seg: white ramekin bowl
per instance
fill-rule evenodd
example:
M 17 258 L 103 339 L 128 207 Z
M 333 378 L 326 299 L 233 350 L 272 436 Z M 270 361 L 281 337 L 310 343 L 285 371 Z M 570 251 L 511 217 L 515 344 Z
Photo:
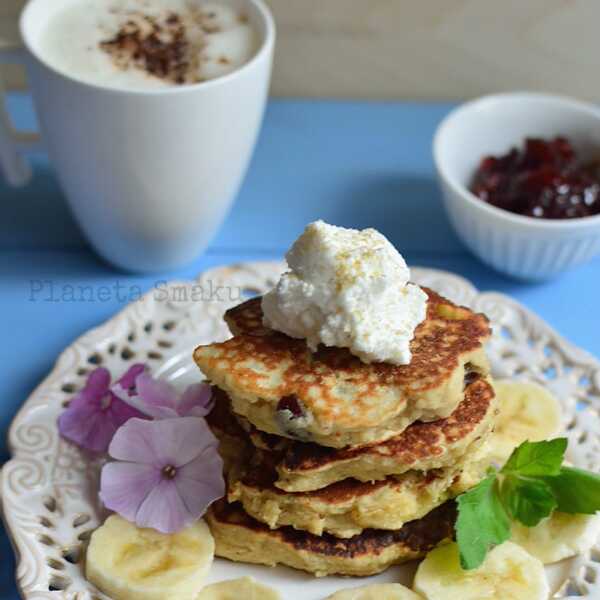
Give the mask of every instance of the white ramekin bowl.
M 488 96 L 466 103 L 451 112 L 438 127 L 433 141 L 433 155 L 448 215 L 455 229 L 468 248 L 483 261 L 503 273 L 525 280 L 542 280 L 550 278 L 572 267 L 585 262 L 600 253 L 600 215 L 572 220 L 546 220 L 518 215 L 492 206 L 480 200 L 467 189 L 482 157 L 506 153 L 513 146 L 522 146 L 526 137 L 551 138 L 561 134 L 571 140 L 578 154 L 584 159 L 600 154 L 600 108 L 565 97 L 534 93 L 507 93 Z

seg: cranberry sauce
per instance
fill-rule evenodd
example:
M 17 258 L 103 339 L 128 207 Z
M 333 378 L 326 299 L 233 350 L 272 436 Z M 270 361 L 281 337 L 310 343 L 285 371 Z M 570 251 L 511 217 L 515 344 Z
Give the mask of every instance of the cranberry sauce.
M 523 149 L 512 148 L 507 154 L 500 156 L 487 156 L 482 159 L 471 185 L 471 191 L 482 200 L 492 205 L 517 214 L 544 219 L 566 219 L 584 217 L 600 214 L 600 162 L 581 164 L 571 144 L 566 138 L 558 137 L 552 140 L 527 138 Z

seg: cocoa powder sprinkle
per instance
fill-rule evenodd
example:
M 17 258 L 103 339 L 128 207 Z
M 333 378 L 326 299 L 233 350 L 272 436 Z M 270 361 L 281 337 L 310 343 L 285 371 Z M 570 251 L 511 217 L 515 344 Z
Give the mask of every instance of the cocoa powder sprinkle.
M 153 76 L 180 85 L 199 82 L 197 53 L 193 52 L 187 39 L 185 26 L 177 13 L 169 13 L 164 19 L 160 20 L 152 16 L 140 14 L 132 15 L 113 37 L 100 43 L 100 47 L 111 56 L 115 64 L 124 70 L 132 67 L 140 69 Z

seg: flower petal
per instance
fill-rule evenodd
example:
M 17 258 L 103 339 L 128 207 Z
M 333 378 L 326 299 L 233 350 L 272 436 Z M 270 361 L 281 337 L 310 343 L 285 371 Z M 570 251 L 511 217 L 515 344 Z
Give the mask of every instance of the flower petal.
M 134 397 L 137 393 L 136 385 L 135 383 L 138 376 L 146 371 L 146 366 L 141 363 L 137 363 L 128 369 L 128 370 L 116 383 L 112 385 L 110 389 L 112 393 L 126 403 L 130 397 Z
M 146 365 L 140 363 L 136 363 L 130 367 L 127 371 L 117 382 L 120 386 L 126 390 L 129 390 L 135 386 L 136 378 L 146 370 Z
M 169 419 L 155 422 L 161 424 L 161 451 L 165 464 L 181 467 L 199 456 L 209 448 L 217 448 L 218 442 L 204 419 L 196 417 L 180 417 L 175 419 Z
M 110 392 L 110 374 L 107 369 L 100 367 L 91 372 L 84 387 L 72 400 L 68 408 L 58 419 L 59 430 L 64 437 L 84 448 L 96 452 L 102 452 L 106 451 L 116 430 L 130 418 L 143 416 L 140 412 L 128 406 Z
M 219 475 L 218 479 L 222 480 L 223 464 L 222 458 L 215 447 L 211 446 L 206 446 L 202 453 L 191 461 L 183 465 L 178 468 L 178 474 L 187 478 L 194 479 L 198 481 L 204 481 L 215 473 Z
M 102 469 L 100 483 L 100 498 L 107 508 L 116 512 L 128 520 L 133 522 L 142 503 L 156 486 L 158 486 L 162 478 L 161 472 L 153 466 L 135 463 L 119 462 L 112 462 L 105 465 Z
M 84 387 L 80 394 L 85 395 L 90 399 L 93 397 L 100 397 L 104 395 L 110 386 L 111 377 L 109 371 L 103 367 L 98 367 L 89 374 Z
M 194 519 L 200 518 L 211 503 L 225 495 L 225 482 L 223 476 L 223 462 L 216 450 L 207 449 L 202 455 L 178 469 L 177 475 L 174 479 L 178 492 L 187 509 Z
M 123 401 L 111 392 L 111 401 L 107 410 L 108 416 L 114 424 L 116 429 L 132 418 L 138 418 L 145 419 L 146 415 L 134 407 Z
M 175 409 L 177 405 L 178 398 L 178 394 L 175 388 L 168 383 L 162 380 L 154 379 L 149 373 L 143 373 L 136 378 L 136 386 L 138 395 L 150 406 L 157 406 Z
M 149 417 L 157 419 L 174 418 L 178 416 L 177 411 L 173 408 L 158 406 L 154 406 L 147 404 L 141 396 L 137 395 L 129 395 L 118 386 L 113 386 L 112 391 L 116 395 L 123 401 L 140 413 Z
M 102 452 L 106 451 L 117 428 L 106 416 L 95 401 L 89 401 L 84 395 L 80 395 L 70 402 L 69 406 L 60 416 L 58 420 L 58 427 L 62 436 L 81 447 L 94 452 Z
M 134 418 L 129 420 L 117 430 L 108 449 L 110 456 L 115 459 L 153 465 L 159 469 L 164 466 L 161 448 L 162 443 L 160 431 L 155 428 L 160 421 L 151 421 L 144 419 Z
M 195 417 L 184 417 L 152 421 L 135 418 L 131 419 L 117 430 L 109 447 L 109 454 L 116 459 L 154 465 L 157 469 L 169 465 L 178 467 L 187 463 L 200 455 L 209 447 L 216 447 L 218 442 L 203 419 Z
M 210 413 L 214 405 L 214 400 L 212 397 L 212 392 L 211 385 L 204 383 L 190 385 L 184 392 L 178 404 L 178 413 L 182 416 L 194 416 L 203 417 Z
M 135 521 L 138 527 L 149 527 L 164 533 L 173 533 L 181 530 L 195 520 L 186 507 L 180 496 L 172 479 L 164 479 L 151 491 L 142 503 L 137 513 Z
M 80 443 L 82 447 L 95 452 L 102 453 L 106 452 L 115 433 L 118 427 L 114 424 L 102 413 L 96 413 L 95 419 L 90 419 L 91 427 L 88 437 Z

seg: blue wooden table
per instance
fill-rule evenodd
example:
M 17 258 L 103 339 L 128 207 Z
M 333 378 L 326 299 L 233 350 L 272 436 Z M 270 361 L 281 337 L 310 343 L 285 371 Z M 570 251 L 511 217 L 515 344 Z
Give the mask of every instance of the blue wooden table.
M 590 321 L 589 315 L 597 315 L 600 278 L 600 259 L 548 283 L 531 285 L 515 282 L 489 270 L 466 252 L 452 231 L 444 213 L 434 176 L 430 149 L 433 130 L 452 105 L 438 104 L 327 102 L 285 100 L 271 102 L 250 171 L 232 212 L 208 252 L 183 270 L 143 277 L 117 272 L 92 255 L 70 215 L 47 160 L 42 156 L 34 156 L 35 178 L 27 188 L 15 190 L 0 184 L 0 354 L 2 399 L 0 403 L 0 464 L 9 457 L 4 437 L 12 417 L 26 397 L 51 368 L 58 353 L 79 335 L 110 317 L 124 305 L 116 293 L 106 301 L 74 302 L 59 298 L 64 285 L 114 286 L 115 282 L 150 289 L 158 279 L 191 277 L 211 266 L 244 260 L 279 258 L 307 222 L 320 218 L 335 224 L 357 227 L 373 226 L 384 232 L 412 264 L 452 270 L 468 278 L 481 289 L 507 292 L 542 316 L 570 340 L 600 357 L 600 330 L 597 319 Z M 0 528 L 0 600 L 16 600 L 18 596 L 13 580 L 14 562 L 7 537 Z M 34 118 L 26 96 L 13 96 L 9 103 L 19 127 L 32 127 Z M 48 285 L 60 292 L 52 299 Z M 36 292 L 42 285 L 47 293 Z

